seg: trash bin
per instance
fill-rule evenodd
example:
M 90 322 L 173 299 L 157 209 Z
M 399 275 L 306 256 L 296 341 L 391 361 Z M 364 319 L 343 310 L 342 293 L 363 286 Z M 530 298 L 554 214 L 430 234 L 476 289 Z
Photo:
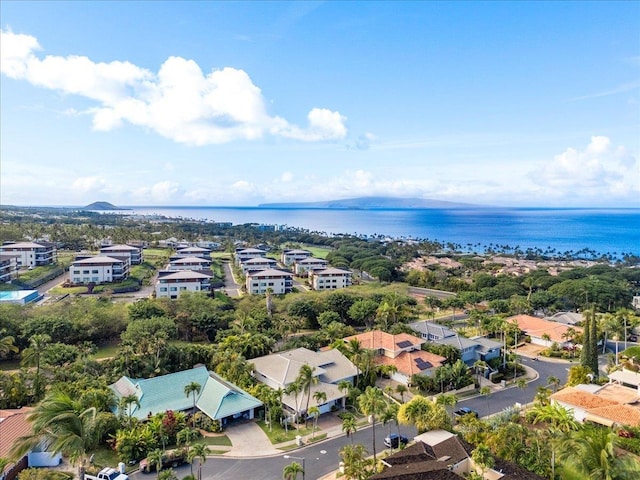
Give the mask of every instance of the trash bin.
M 302 436 L 298 435 L 296 437 L 296 445 L 298 446 L 302 446 L 303 444 Z
M 506 388 L 506 380 L 501 380 L 501 384 L 502 388 Z
M 126 472 L 126 466 L 124 462 L 119 462 L 118 465 L 118 470 L 121 474 L 125 474 Z

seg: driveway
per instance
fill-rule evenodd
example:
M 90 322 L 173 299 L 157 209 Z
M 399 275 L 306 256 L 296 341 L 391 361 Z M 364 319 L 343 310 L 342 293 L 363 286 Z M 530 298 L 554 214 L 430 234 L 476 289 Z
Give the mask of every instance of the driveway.
M 254 422 L 248 422 L 226 428 L 225 433 L 232 443 L 232 449 L 224 456 L 235 457 L 250 457 L 272 455 L 280 453 L 271 443 L 261 428 Z

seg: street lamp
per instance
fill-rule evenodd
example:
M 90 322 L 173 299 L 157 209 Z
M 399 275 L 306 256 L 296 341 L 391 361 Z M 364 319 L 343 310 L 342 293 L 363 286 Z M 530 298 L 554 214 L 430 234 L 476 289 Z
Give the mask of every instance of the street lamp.
M 305 458 L 303 457 L 299 457 L 288 455 L 284 455 L 283 458 L 288 459 L 301 460 L 302 462 L 302 479 L 304 480 L 305 478 L 306 471 L 305 466 Z

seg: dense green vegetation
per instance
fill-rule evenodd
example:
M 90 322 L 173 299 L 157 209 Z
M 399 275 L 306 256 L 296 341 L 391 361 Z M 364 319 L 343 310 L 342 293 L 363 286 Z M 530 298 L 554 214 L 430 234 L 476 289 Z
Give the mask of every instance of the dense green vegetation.
M 457 329 L 463 335 L 487 334 L 514 345 L 516 333 L 506 318 L 512 314 L 590 309 L 585 336 L 572 335 L 577 343 L 584 343 L 582 366 L 571 381 L 584 380 L 590 372 L 597 373 L 597 342 L 605 337 L 619 342 L 639 321 L 630 309 L 632 294 L 640 292 L 640 269 L 630 266 L 639 259 L 627 254 L 619 262 L 572 268 L 566 267 L 557 276 L 542 268 L 518 276 L 497 273 L 500 266 L 458 251 L 460 246 L 429 242 L 373 241 L 351 236 L 328 236 L 301 230 L 269 232 L 247 225 L 231 227 L 202 222 L 151 222 L 85 212 L 52 212 L 37 219 L 28 212 L 10 211 L 0 212 L 0 240 L 22 240 L 46 235 L 70 252 L 90 247 L 108 235 L 115 244 L 139 239 L 152 244 L 145 252 L 145 264 L 133 267 L 131 283 L 147 285 L 155 269 L 166 262 L 170 250 L 158 247 L 158 240 L 171 237 L 193 241 L 202 238 L 220 241 L 227 261 L 238 240 L 268 248 L 276 258 L 283 248 L 310 248 L 325 256 L 333 266 L 354 269 L 360 284 L 342 291 L 295 293 L 268 297 L 249 296 L 233 299 L 224 295 L 186 294 L 173 301 L 151 298 L 128 304 L 115 300 L 115 286 L 93 288 L 93 296 L 70 297 L 42 306 L 0 305 L 0 363 L 14 367 L 0 372 L 0 409 L 35 404 L 40 410 L 59 399 L 74 416 L 94 407 L 96 415 L 86 429 L 91 433 L 82 447 L 84 454 L 104 447 L 110 438 L 120 460 L 138 460 L 155 449 L 174 448 L 197 441 L 189 431 L 195 426 L 214 432 L 220 428 L 202 416 L 192 419 L 177 413 L 140 423 L 121 412 L 119 418 L 110 412 L 115 402 L 108 385 L 123 375 L 144 378 L 179 371 L 201 363 L 250 392 L 265 403 L 264 417 L 276 426 L 284 419 L 281 397 L 251 377 L 251 359 L 273 352 L 303 346 L 313 350 L 328 346 L 340 349 L 357 365 L 361 375 L 355 386 L 342 385 L 352 407 L 386 417 L 374 386 L 378 378 L 393 372 L 375 366 L 373 354 L 341 339 L 364 329 L 376 328 L 392 333 L 409 332 L 407 322 L 428 317 Z M 522 420 L 502 416 L 486 424 L 466 419 L 458 428 L 470 443 L 486 445 L 492 455 L 514 459 L 524 467 L 549 477 L 555 440 L 527 427 Z M 472 370 L 463 365 L 455 349 L 429 344 L 423 347 L 448 359 L 433 377 L 413 378 L 414 393 L 445 393 L 475 382 Z M 418 402 L 391 417 L 405 422 L 424 421 L 427 411 L 430 424 L 451 428 L 446 408 L 435 408 Z M 420 270 L 403 267 L 420 255 L 445 253 L 463 266 L 454 268 L 432 265 Z M 430 296 L 416 298 L 409 293 L 409 285 L 449 290 L 458 294 L 444 301 Z M 548 258 L 553 253 L 492 247 L 513 256 Z M 640 450 L 635 441 L 638 432 L 630 430 L 634 436 L 606 439 L 633 452 Z M 640 353 L 631 348 L 620 353 L 620 362 L 636 370 Z M 218 279 L 222 279 L 221 256 L 216 256 L 213 267 Z M 358 465 L 358 450 L 355 446 L 344 454 Z M 171 424 L 171 435 L 167 438 L 156 426 Z M 509 356 L 505 368 L 509 373 L 519 371 Z M 309 388 L 302 374 L 296 388 Z M 600 438 L 601 432 L 586 430 L 584 435 Z M 549 417 L 542 417 L 537 421 L 553 426 Z M 575 448 L 579 449 L 580 436 L 575 438 Z M 455 316 L 465 311 L 464 321 Z M 493 367 L 502 368 L 499 358 Z

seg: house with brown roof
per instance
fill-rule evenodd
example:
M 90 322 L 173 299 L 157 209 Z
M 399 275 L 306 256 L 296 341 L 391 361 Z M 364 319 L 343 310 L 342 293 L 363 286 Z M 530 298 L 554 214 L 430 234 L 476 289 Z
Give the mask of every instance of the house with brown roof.
M 426 340 L 404 333 L 394 335 L 378 330 L 371 331 L 347 337 L 342 340 L 346 343 L 357 340 L 364 349 L 373 350 L 375 354 L 374 361 L 376 365 L 392 365 L 398 370 L 390 377 L 396 381 L 408 385 L 413 375 L 425 375 L 429 376 L 446 361 L 445 357 L 421 350 L 421 346 Z
M 450 432 L 442 430 L 433 430 L 414 437 L 415 443 L 382 460 L 386 468 L 370 477 L 371 480 L 458 480 L 466 478 L 470 472 L 481 474 L 481 469 L 475 465 L 471 457 L 474 447 Z M 526 470 L 516 464 L 496 458 L 494 468 L 486 470 L 483 477 L 488 480 L 541 480 L 545 478 Z
M 577 421 L 588 421 L 610 427 L 614 425 L 633 426 L 640 426 L 640 395 L 636 389 L 613 383 L 609 383 L 603 386 L 591 384 L 565 388 L 557 392 L 550 397 L 553 402 L 569 410 Z
M 8 458 L 10 450 L 19 438 L 31 434 L 31 425 L 27 418 L 30 408 L 24 407 L 24 408 L 12 410 L 0 410 L 0 458 Z M 28 467 L 47 467 L 59 465 L 62 458 L 61 453 L 54 454 L 50 452 L 44 451 L 40 448 L 35 448 L 29 452 L 22 458 L 16 462 L 7 464 L 3 470 L 0 470 L 0 478 L 4 480 L 14 480 L 17 476 L 19 472 Z
M 520 330 L 531 338 L 531 343 L 537 345 L 549 347 L 555 342 L 562 348 L 573 345 L 570 328 L 577 333 L 582 333 L 583 329 L 580 327 L 567 325 L 561 323 L 548 321 L 540 318 L 527 315 L 521 314 L 507 318 L 507 322 L 517 325 Z

